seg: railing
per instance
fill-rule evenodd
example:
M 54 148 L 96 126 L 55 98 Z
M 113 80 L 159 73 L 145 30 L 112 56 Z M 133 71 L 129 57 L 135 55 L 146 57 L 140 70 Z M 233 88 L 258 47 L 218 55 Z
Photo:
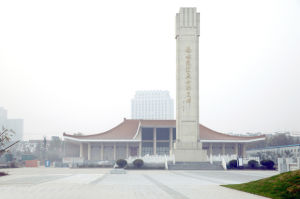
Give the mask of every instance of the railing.
M 145 162 L 143 163 L 165 163 L 166 161 L 169 162 L 173 162 L 175 159 L 174 155 L 146 155 L 141 157 L 135 156 L 131 156 L 126 159 L 128 163 L 132 163 L 135 159 L 141 159 Z
M 226 162 L 224 158 L 222 158 L 222 166 L 224 170 L 227 170 L 227 166 Z
M 288 164 L 289 170 L 290 171 L 294 171 L 300 169 L 298 165 L 298 163 L 290 163 Z
M 243 158 L 243 164 L 249 164 L 247 163 L 251 160 L 255 160 L 259 163 L 260 162 L 260 158 L 258 157 L 246 157 L 248 158 Z
M 237 155 L 219 155 L 215 156 L 210 156 L 210 162 L 212 163 L 216 161 L 223 162 L 224 160 L 227 164 L 230 160 L 236 160 L 238 159 Z M 255 160 L 259 162 L 260 161 L 259 157 L 246 157 L 242 158 L 243 160 L 243 164 L 248 164 L 248 161 L 253 160 Z
M 296 158 L 298 159 L 288 158 L 278 158 L 278 171 L 281 173 L 285 172 L 292 171 L 300 169 L 300 157 Z
M 151 166 L 149 165 L 156 167 L 165 167 L 163 168 L 168 169 L 168 163 L 171 163 L 175 161 L 175 159 L 174 155 L 146 155 L 141 157 L 135 156 L 133 157 L 131 156 L 126 159 L 128 164 L 133 164 L 133 161 L 137 159 L 142 159 L 144 162 L 145 166 Z

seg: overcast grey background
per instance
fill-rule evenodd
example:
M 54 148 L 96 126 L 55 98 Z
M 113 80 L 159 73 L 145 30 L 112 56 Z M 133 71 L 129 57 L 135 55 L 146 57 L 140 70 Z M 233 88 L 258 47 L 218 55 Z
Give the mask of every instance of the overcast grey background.
M 175 55 L 175 13 L 183 6 L 197 7 L 200 14 L 200 122 L 215 130 L 226 133 L 230 132 L 241 133 L 251 132 L 300 131 L 300 23 L 300 1 L 253 0 L 249 1 L 218 1 L 214 0 L 204 1 L 163 1 L 159 0 L 145 1 L 92 1 L 88 0 L 78 1 L 54 0 L 50 1 L 16 0 L 7 1 L 1 0 L 0 5 L 0 106 L 7 108 L 9 118 L 24 118 L 24 138 L 39 138 L 44 135 L 62 135 L 62 131 L 71 132 L 95 133 L 108 130 L 126 118 L 130 118 L 130 102 L 136 90 L 146 90 L 150 89 L 169 90 L 175 100 L 175 76 L 176 70 Z

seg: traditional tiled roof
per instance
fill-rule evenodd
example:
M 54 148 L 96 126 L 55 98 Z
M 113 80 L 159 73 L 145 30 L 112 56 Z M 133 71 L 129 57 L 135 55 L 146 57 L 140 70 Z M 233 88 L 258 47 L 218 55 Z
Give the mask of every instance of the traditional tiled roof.
M 237 136 L 220 133 L 212 130 L 200 124 L 199 123 L 200 136 L 200 140 L 246 140 L 252 140 L 256 139 L 265 138 L 265 135 L 257 136 Z
M 91 135 L 71 135 L 64 133 L 64 137 L 68 137 L 80 139 L 98 139 L 103 140 L 107 139 L 111 140 L 115 139 L 119 140 L 126 139 L 133 139 L 138 130 L 139 124 L 139 120 L 130 120 L 124 119 L 124 121 L 115 127 L 105 132 Z
M 124 121 L 115 127 L 105 132 L 91 135 L 72 135 L 64 133 L 64 137 L 79 140 L 131 140 L 135 138 L 140 127 L 158 127 L 156 128 L 163 127 L 176 127 L 176 120 L 138 120 L 124 119 Z M 265 135 L 259 136 L 236 136 L 220 133 L 210 129 L 200 124 L 199 125 L 200 140 L 207 141 L 207 142 L 212 141 L 253 141 L 263 139 L 265 138 Z

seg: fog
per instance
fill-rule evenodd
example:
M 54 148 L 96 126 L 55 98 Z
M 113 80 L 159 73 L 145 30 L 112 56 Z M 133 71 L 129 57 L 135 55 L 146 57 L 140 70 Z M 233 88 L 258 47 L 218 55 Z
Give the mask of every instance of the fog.
M 130 101 L 134 96 L 136 90 L 169 90 L 174 101 L 176 96 L 175 89 L 176 57 L 175 44 L 175 15 L 182 6 L 196 7 L 200 13 L 200 123 L 222 133 L 268 132 L 281 131 L 300 131 L 299 117 L 300 113 L 300 55 L 300 1 L 183 1 L 148 1 L 68 1 L 64 0 L 42 1 L 0 1 L 0 106 L 7 108 L 9 118 L 24 118 L 24 138 L 40 138 L 45 135 L 60 135 L 64 132 L 73 132 L 94 133 L 109 130 L 125 118 L 130 118 Z

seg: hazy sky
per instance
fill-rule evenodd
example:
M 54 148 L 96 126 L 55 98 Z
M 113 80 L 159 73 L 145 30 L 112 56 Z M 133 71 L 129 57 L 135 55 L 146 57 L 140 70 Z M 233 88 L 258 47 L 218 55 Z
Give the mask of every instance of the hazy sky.
M 9 118 L 24 118 L 24 138 L 38 138 L 44 135 L 60 135 L 64 132 L 74 132 L 93 133 L 105 131 L 122 121 L 124 117 L 130 118 L 130 101 L 137 90 L 169 90 L 171 95 L 175 100 L 176 53 L 175 48 L 175 15 L 182 6 L 196 7 L 200 13 L 200 122 L 213 129 L 224 133 L 269 132 L 286 130 L 300 131 L 300 1 L 253 0 L 249 1 L 217 1 L 213 0 L 203 1 L 156 0 L 146 1 L 121 0 L 117 1 L 63 0 L 25 0 L 0 0 L 0 106 L 7 108 Z

